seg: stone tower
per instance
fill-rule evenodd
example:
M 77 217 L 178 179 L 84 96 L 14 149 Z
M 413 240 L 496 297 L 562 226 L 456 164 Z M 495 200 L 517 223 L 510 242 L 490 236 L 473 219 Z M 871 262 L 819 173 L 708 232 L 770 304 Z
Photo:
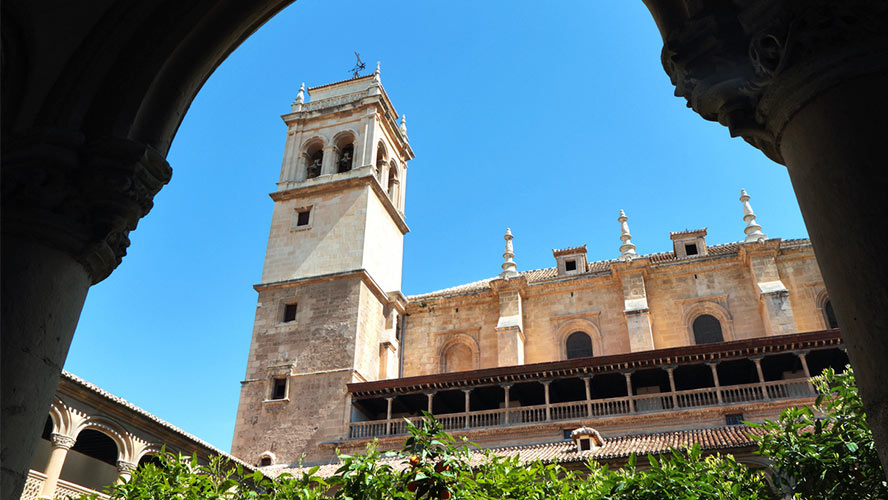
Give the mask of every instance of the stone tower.
M 265 465 L 297 462 L 304 453 L 305 464 L 333 458 L 335 449 L 323 443 L 346 437 L 351 406 L 346 384 L 397 377 L 400 372 L 400 331 L 406 301 L 400 291 L 402 268 L 403 235 L 409 231 L 403 216 L 407 163 L 414 155 L 408 143 L 404 116 L 400 119 L 381 85 L 378 65 L 374 74 L 307 89 L 311 99 L 306 103 L 304 83 L 289 113 L 282 116 L 288 130 L 279 183 L 271 197 L 275 204 L 261 282 L 255 286 L 259 296 L 245 379 L 242 384 L 231 453 L 247 461 Z

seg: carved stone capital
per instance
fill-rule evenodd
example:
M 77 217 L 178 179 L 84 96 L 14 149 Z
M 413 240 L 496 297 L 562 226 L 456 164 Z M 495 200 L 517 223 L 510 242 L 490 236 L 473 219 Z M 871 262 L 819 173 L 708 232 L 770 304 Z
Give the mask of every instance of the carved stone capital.
M 675 95 L 687 98 L 689 106 L 707 120 L 716 121 L 728 127 L 732 136 L 741 136 L 776 162 L 784 163 L 780 149 L 781 137 L 785 126 L 795 113 L 818 95 L 843 81 L 888 70 L 888 37 L 884 34 L 888 21 L 888 2 L 872 0 L 757 0 L 746 2 L 716 2 L 645 0 L 663 36 L 662 64 L 676 89 Z
M 105 138 L 86 142 L 80 134 L 61 130 L 39 130 L 4 146 L 2 174 L 2 204 L 3 230 L 6 234 L 31 238 L 71 255 L 84 266 L 94 283 L 101 281 L 119 265 L 130 243 L 128 235 L 153 206 L 153 197 L 170 179 L 172 171 L 162 154 L 148 146 L 125 139 Z
M 131 474 L 137 468 L 137 464 L 121 460 L 118 460 L 116 463 L 117 470 L 119 474 Z
M 57 448 L 62 448 L 67 450 L 71 448 L 76 443 L 76 439 L 69 436 L 58 433 L 52 433 L 50 439 L 52 447 Z

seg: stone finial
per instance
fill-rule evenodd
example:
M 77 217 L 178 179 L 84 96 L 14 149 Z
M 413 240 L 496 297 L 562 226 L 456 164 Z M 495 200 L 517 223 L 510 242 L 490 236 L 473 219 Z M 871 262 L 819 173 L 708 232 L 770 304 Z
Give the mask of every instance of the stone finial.
M 406 115 L 402 114 L 400 122 L 400 129 L 401 133 L 405 135 L 405 138 L 407 133 L 406 119 Z
M 631 236 L 628 225 L 628 219 L 624 211 L 621 208 L 618 219 L 621 226 L 621 234 L 620 239 L 622 242 L 620 249 L 621 254 L 619 258 L 621 260 L 629 260 L 638 257 L 635 246 L 631 241 Z
M 303 104 L 305 99 L 305 84 L 304 81 L 301 85 L 295 101 L 296 104 Z
M 299 91 L 295 100 L 291 104 L 291 112 L 298 112 L 302 111 L 305 99 L 305 83 L 303 82 L 300 87 Z
M 513 237 L 510 228 L 507 228 L 504 238 L 506 242 L 505 245 L 505 251 L 503 255 L 505 261 L 502 265 L 502 271 L 499 276 L 503 278 L 509 278 L 518 276 L 518 274 L 514 260 L 514 254 L 512 241 Z
M 376 70 L 375 68 L 374 77 L 374 81 L 379 82 L 380 80 L 380 72 L 381 62 L 377 60 Z
M 744 189 L 741 189 L 741 195 L 740 200 L 743 204 L 744 215 L 743 219 L 746 223 L 746 227 L 744 231 L 746 235 L 744 242 L 749 242 L 762 241 L 767 239 L 767 235 L 761 232 L 761 226 L 756 223 L 756 217 L 749 202 L 750 197 Z

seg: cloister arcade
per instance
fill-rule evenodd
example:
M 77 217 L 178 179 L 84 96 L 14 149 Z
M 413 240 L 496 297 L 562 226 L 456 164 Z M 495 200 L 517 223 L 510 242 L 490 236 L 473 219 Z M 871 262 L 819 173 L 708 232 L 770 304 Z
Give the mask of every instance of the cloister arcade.
M 64 373 L 44 424 L 33 456 L 21 499 L 26 500 L 95 494 L 100 498 L 108 498 L 101 492 L 116 481 L 128 479 L 134 469 L 147 463 L 158 463 L 157 455 L 165 449 L 169 452 L 181 451 L 188 455 L 196 450 L 199 464 L 205 464 L 211 455 L 221 454 L 245 466 L 249 466 L 162 420 L 68 373 Z

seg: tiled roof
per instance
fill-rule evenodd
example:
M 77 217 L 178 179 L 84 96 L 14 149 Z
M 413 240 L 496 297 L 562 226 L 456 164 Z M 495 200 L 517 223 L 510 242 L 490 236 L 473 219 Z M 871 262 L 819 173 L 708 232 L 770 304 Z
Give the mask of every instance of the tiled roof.
M 312 87 L 306 88 L 310 95 L 311 91 L 317 90 L 319 89 L 337 85 L 343 83 L 363 80 L 374 77 L 374 73 L 370 73 L 372 74 L 360 76 L 355 78 L 350 78 L 334 82 Z
M 101 397 L 151 421 L 166 429 L 187 439 L 216 454 L 223 456 L 252 470 L 253 466 L 242 461 L 226 452 L 221 450 L 193 435 L 183 430 L 122 398 L 110 393 L 99 387 L 69 372 L 62 370 L 61 377 L 79 386 L 92 392 Z M 182 450 L 190 453 L 192 450 Z
M 524 462 L 532 462 L 538 460 L 548 463 L 556 461 L 560 463 L 583 462 L 590 458 L 600 461 L 617 460 L 627 458 L 632 454 L 642 455 L 667 453 L 671 448 L 686 448 L 698 443 L 703 451 L 724 451 L 757 446 L 752 436 L 762 436 L 765 430 L 742 425 L 711 428 L 695 429 L 645 434 L 637 434 L 613 437 L 605 437 L 604 445 L 591 451 L 579 452 L 572 441 L 568 440 L 549 443 L 492 448 L 491 452 L 498 456 L 510 457 L 517 456 Z M 276 474 L 287 472 L 297 476 L 310 467 L 281 467 L 273 469 L 263 469 L 265 473 Z M 378 461 L 392 466 L 397 470 L 404 468 L 404 459 L 400 457 L 385 457 Z M 327 477 L 333 475 L 341 464 L 326 464 L 320 467 L 318 474 Z M 470 460 L 471 465 L 479 465 L 484 459 L 483 450 L 472 450 Z
M 639 256 L 639 258 L 647 258 L 655 265 L 674 262 L 682 262 L 694 260 L 704 260 L 708 258 L 735 255 L 739 252 L 741 242 L 731 242 L 707 247 L 707 255 L 695 255 L 684 257 L 676 257 L 673 251 L 648 254 Z M 431 292 L 406 297 L 411 301 L 441 297 L 462 295 L 481 292 L 487 290 L 490 282 L 499 278 L 495 276 L 490 278 Z M 518 272 L 520 275 L 526 278 L 528 283 L 538 283 L 559 277 L 556 267 Z M 608 272 L 611 264 L 619 261 L 617 259 L 588 262 L 586 272 L 578 275 L 571 275 L 572 278 L 585 275 Z M 781 249 L 798 247 L 811 244 L 808 239 L 791 239 L 781 241 Z M 553 250 L 553 252 L 561 252 L 566 250 Z
M 587 251 L 587 247 L 584 243 L 584 245 L 562 249 L 553 249 L 552 252 L 555 257 L 566 255 L 581 253 L 585 254 Z

